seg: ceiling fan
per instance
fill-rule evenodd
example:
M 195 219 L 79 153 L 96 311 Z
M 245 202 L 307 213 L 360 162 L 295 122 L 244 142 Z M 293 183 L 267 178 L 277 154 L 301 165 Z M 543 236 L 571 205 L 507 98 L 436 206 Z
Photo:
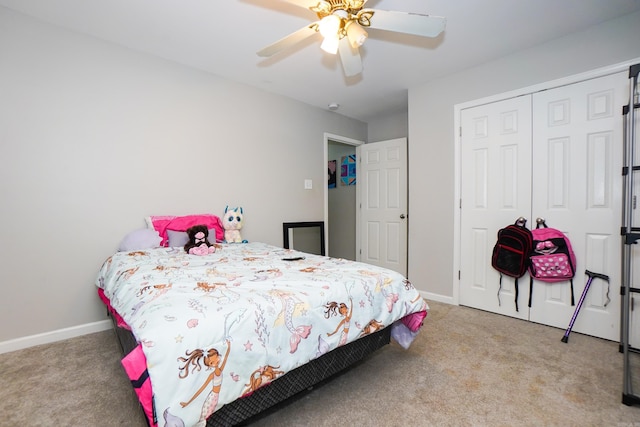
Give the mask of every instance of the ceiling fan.
M 269 57 L 298 43 L 318 33 L 322 34 L 323 40 L 321 47 L 324 51 L 333 54 L 339 53 L 345 75 L 349 77 L 361 73 L 363 68 L 359 48 L 364 43 L 368 36 L 365 28 L 369 28 L 415 35 L 425 37 L 436 37 L 444 30 L 446 21 L 443 17 L 412 13 L 371 9 L 363 9 L 367 0 L 282 0 L 309 9 L 317 15 L 318 20 L 294 32 L 257 52 L 258 56 Z

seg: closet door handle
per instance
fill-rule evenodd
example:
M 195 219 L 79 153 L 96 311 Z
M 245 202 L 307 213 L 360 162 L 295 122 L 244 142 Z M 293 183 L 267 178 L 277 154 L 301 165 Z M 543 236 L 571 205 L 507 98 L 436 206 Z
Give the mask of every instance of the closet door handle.
M 401 214 L 400 217 L 400 219 L 405 219 L 406 218 L 404 214 Z

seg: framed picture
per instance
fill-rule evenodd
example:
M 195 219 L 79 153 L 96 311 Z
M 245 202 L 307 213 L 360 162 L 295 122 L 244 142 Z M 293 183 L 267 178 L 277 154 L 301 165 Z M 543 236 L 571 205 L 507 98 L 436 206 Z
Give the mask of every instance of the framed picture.
M 342 185 L 356 185 L 356 156 L 354 153 L 353 155 L 343 156 L 341 159 L 341 174 L 340 172 L 341 181 L 340 179 Z
M 337 170 L 336 160 L 332 160 L 328 161 L 328 188 L 336 188 L 337 180 L 336 174 Z

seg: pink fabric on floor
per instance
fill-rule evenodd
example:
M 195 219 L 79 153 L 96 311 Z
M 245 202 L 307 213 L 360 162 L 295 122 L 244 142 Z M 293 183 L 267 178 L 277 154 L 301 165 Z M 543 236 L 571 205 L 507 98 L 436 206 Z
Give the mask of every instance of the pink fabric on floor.
M 146 359 L 141 345 L 139 345 L 120 361 L 132 383 L 151 427 L 156 427 L 158 423 L 154 422 L 153 403 L 153 394 L 150 380 L 148 376 L 146 364 Z M 103 289 L 98 288 L 98 295 L 116 321 L 117 326 L 128 330 L 132 330 L 129 326 L 119 314 L 112 307 L 109 300 L 104 293 Z
M 147 417 L 150 427 L 157 427 L 157 420 L 154 419 L 153 404 L 153 395 L 151 382 L 148 375 L 146 359 L 141 345 L 139 345 L 122 359 L 121 362 L 132 384 Z
M 418 331 L 422 325 L 424 319 L 427 315 L 427 311 L 422 311 L 413 313 L 401 319 L 402 322 L 413 332 Z

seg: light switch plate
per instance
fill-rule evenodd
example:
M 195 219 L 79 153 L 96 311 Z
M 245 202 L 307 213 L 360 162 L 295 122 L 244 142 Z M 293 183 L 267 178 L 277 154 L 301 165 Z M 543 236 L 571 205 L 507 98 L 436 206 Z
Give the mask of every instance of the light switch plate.
M 309 190 L 313 188 L 312 185 L 312 180 L 310 179 L 305 179 L 304 184 L 304 188 Z

